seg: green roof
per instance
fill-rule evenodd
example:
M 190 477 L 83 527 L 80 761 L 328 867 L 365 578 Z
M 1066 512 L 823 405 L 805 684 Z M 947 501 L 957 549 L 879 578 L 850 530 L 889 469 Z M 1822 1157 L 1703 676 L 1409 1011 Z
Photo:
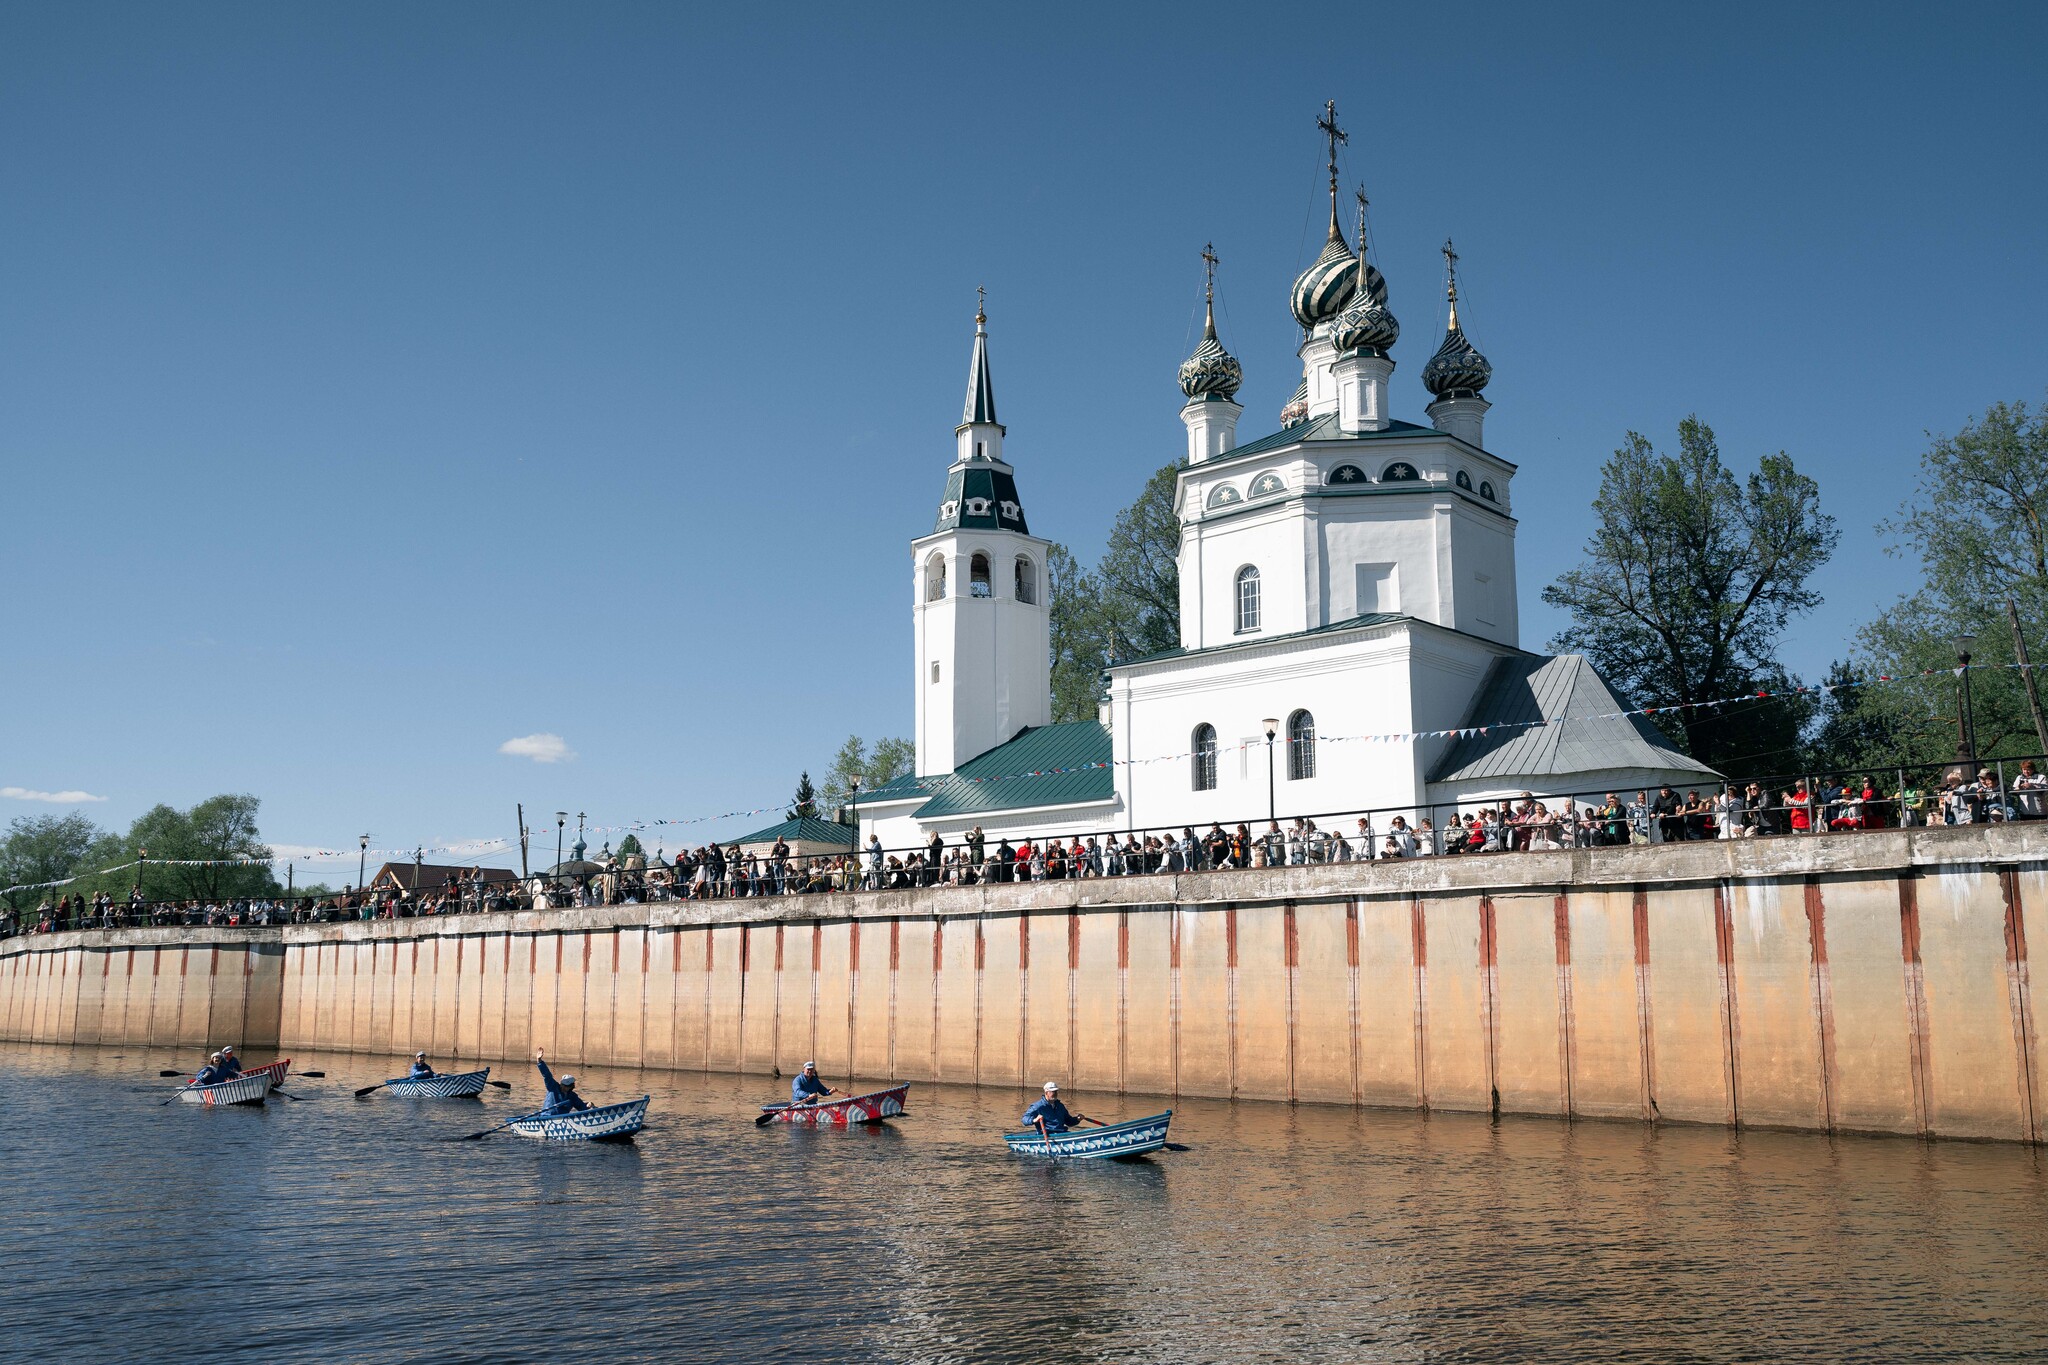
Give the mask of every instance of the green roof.
M 1337 413 L 1326 413 L 1309 421 L 1285 428 L 1273 434 L 1223 452 L 1215 458 L 1221 460 L 1286 448 L 1305 441 L 1364 441 L 1417 434 L 1444 435 L 1438 429 L 1395 420 L 1382 430 L 1363 432 L 1346 432 L 1341 428 Z
M 919 819 L 1110 800 L 1115 792 L 1110 735 L 1097 721 L 1086 721 L 1027 728 L 1010 740 L 970 760 L 952 774 L 900 776 L 861 797 L 862 804 L 923 798 L 924 803 L 913 814 Z
M 1176 658 L 1201 656 L 1239 649 L 1249 648 L 1325 634 L 1389 624 L 1411 618 L 1402 613 L 1383 613 L 1375 612 L 1299 631 L 1275 635 L 1253 635 L 1224 644 L 1197 649 L 1175 648 L 1129 659 L 1111 661 L 1110 669 Z
M 799 818 L 788 820 L 727 842 L 742 844 L 766 843 L 773 844 L 778 838 L 793 844 L 800 842 L 821 843 L 849 848 L 853 847 L 853 829 L 849 826 L 818 818 Z

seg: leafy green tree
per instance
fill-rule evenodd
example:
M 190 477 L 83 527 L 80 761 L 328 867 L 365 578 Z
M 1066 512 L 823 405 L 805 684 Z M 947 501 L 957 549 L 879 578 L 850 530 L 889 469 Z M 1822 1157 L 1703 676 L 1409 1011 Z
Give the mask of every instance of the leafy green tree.
M 1775 655 L 1787 622 L 1820 602 L 1807 580 L 1830 556 L 1839 536 L 1833 520 L 1820 511 L 1818 486 L 1782 452 L 1763 457 L 1756 472 L 1740 483 L 1723 464 L 1711 427 L 1691 416 L 1680 423 L 1678 454 L 1660 455 L 1647 438 L 1633 431 L 1605 465 L 1594 506 L 1598 521 L 1581 563 L 1543 590 L 1545 603 L 1570 611 L 1574 624 L 1551 641 L 1553 649 L 1583 652 L 1609 680 L 1644 704 L 1708 702 L 1759 690 L 1778 691 L 1789 682 Z M 1724 770 L 1774 770 L 1796 761 L 1803 707 L 1733 704 L 1679 711 L 1676 738 L 1697 759 Z
M 1053 712 L 1055 722 L 1094 719 L 1103 690 L 1101 676 L 1108 664 L 1173 649 L 1180 641 L 1178 554 L 1181 525 L 1175 506 L 1178 474 L 1184 462 L 1177 461 L 1154 472 L 1133 502 L 1118 514 L 1101 558 L 1094 570 L 1082 570 L 1064 546 L 1058 546 L 1050 560 Z
M 785 813 L 785 819 L 817 819 L 819 811 L 817 794 L 806 769 L 800 775 L 791 806 Z
M 909 771 L 914 763 L 915 749 L 910 741 L 899 738 L 887 738 L 876 741 L 872 748 L 857 735 L 850 735 L 835 754 L 826 774 L 825 783 L 819 795 L 822 808 L 836 813 L 849 802 L 852 775 L 860 774 L 862 793 L 868 792 Z
M 108 836 L 82 813 L 62 815 L 19 816 L 9 824 L 5 838 L 0 840 L 0 887 L 60 880 L 97 867 L 91 856 Z M 32 885 L 5 894 L 8 904 L 17 910 L 38 904 L 43 898 L 60 894 L 69 888 L 53 890 Z
M 1899 736 L 1895 762 L 1945 762 L 1957 753 L 1956 635 L 1973 634 L 1970 688 L 1980 758 L 2038 752 L 2041 746 L 2021 677 L 2007 604 L 2014 604 L 2037 671 L 2048 657 L 2048 407 L 1996 403 L 1951 437 L 1930 437 L 1913 494 L 1880 529 L 1895 539 L 1891 553 L 1914 564 L 1909 580 L 1920 585 L 1859 632 L 1857 663 L 1865 674 L 1890 674 L 1900 681 L 1871 690 L 1868 706 L 1884 714 Z
M 1101 675 L 1108 662 L 1101 626 L 1101 592 L 1095 576 L 1081 569 L 1066 546 L 1055 543 L 1048 554 L 1052 708 L 1052 720 L 1057 723 L 1094 719 L 1102 689 Z
M 645 856 L 644 847 L 635 834 L 628 832 L 620 842 L 616 851 L 616 856 L 621 860 L 634 856 Z
M 148 859 L 142 882 L 145 897 L 152 900 L 193 898 L 212 899 L 272 892 L 278 888 L 268 864 L 272 853 L 262 842 L 256 821 L 261 799 L 248 794 L 224 794 L 201 801 L 183 812 L 163 803 L 142 814 L 130 828 L 125 842 L 132 857 L 147 849 Z

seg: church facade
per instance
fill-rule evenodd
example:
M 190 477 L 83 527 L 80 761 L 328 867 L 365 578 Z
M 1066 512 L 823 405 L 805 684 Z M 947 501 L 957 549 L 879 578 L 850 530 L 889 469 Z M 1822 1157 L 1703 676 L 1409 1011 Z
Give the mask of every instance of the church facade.
M 912 543 L 917 771 L 861 796 L 859 837 L 903 849 L 979 826 L 991 840 L 1313 817 L 1326 827 L 1368 810 L 1418 819 L 1532 793 L 1539 797 L 1702 784 L 1716 775 L 1676 750 L 1648 720 L 1632 715 L 1581 656 L 1539 656 L 1519 648 L 1512 484 L 1517 468 L 1483 442 L 1491 368 L 1458 323 L 1455 252 L 1445 243 L 1450 311 L 1446 335 L 1422 370 L 1429 426 L 1395 419 L 1387 401 L 1399 331 L 1385 279 L 1366 257 L 1361 196 L 1355 252 L 1338 219 L 1333 109 L 1327 242 L 1287 301 L 1301 332 L 1302 380 L 1275 433 L 1239 444 L 1241 366 L 1215 332 L 1212 255 L 1204 337 L 1179 372 L 1187 457 L 1178 477 L 1180 642 L 1171 652 L 1112 664 L 1098 720 L 1050 725 L 1048 541 L 1033 537 L 996 416 L 985 312 L 978 310 L 966 405 L 932 532 Z

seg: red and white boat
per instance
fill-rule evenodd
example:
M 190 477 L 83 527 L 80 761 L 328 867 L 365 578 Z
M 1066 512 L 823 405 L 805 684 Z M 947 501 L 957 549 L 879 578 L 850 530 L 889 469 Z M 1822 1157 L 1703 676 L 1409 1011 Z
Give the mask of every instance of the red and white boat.
M 762 1115 L 773 1115 L 772 1121 L 815 1126 L 845 1126 L 855 1124 L 877 1124 L 889 1118 L 903 1115 L 908 1083 L 886 1090 L 805 1105 L 794 1104 L 762 1105 Z
M 291 1061 L 287 1058 L 247 1071 L 229 1080 L 202 1086 L 189 1083 L 176 1094 L 182 1102 L 209 1106 L 262 1103 L 270 1092 L 284 1081 Z

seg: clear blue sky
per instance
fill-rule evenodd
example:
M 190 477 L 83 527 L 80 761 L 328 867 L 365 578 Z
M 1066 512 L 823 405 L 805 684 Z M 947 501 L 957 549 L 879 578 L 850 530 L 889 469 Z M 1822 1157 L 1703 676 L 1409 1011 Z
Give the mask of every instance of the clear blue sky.
M 514 801 L 608 821 L 693 815 L 778 800 L 845 737 L 909 731 L 909 540 L 929 526 L 962 403 L 976 284 L 987 284 L 997 396 L 1034 529 L 1093 559 L 1116 510 L 1184 443 L 1173 376 L 1198 327 L 1202 243 L 1221 253 L 1224 340 L 1246 365 L 1244 436 L 1266 432 L 1299 378 L 1285 288 L 1319 243 L 1321 101 L 1334 97 L 1352 134 L 1345 172 L 1373 195 L 1375 246 L 1402 323 L 1395 415 L 1423 421 L 1418 373 L 1442 330 L 1439 242 L 1458 239 L 1469 328 L 1496 366 L 1487 444 L 1517 462 L 1523 643 L 1539 648 L 1560 623 L 1537 595 L 1584 543 L 1599 463 L 1632 427 L 1666 442 L 1689 411 L 1710 421 L 1737 470 L 1781 447 L 1819 479 L 1844 541 L 1786 655 L 1813 675 L 1906 583 L 1874 525 L 1906 494 L 1924 440 L 2000 399 L 2039 400 L 2048 381 L 2044 26 L 2040 7 L 1531 6 L 1077 9 L 996 10 L 457 5 L 6 5 L 0 18 L 0 452 L 7 566 L 0 789 L 104 796 L 79 808 L 118 827 L 155 802 L 254 791 L 276 844 L 405 846 L 512 834 Z M 498 752 L 506 739 L 558 733 L 576 757 L 550 764 Z M 6 796 L 0 818 L 62 807 Z

